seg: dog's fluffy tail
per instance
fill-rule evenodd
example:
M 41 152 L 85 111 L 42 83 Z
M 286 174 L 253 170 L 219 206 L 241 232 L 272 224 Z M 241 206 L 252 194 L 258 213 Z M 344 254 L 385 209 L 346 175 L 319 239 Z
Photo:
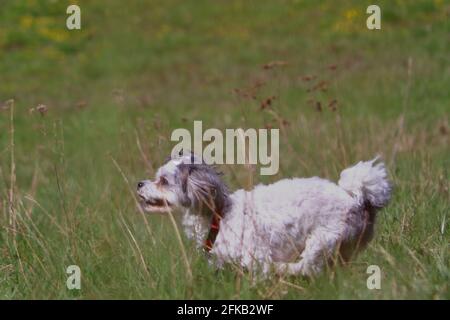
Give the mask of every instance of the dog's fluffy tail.
M 362 205 L 368 201 L 371 206 L 380 208 L 385 206 L 388 202 L 390 198 L 392 188 L 387 176 L 387 172 L 383 162 L 378 162 L 379 157 L 377 157 L 372 160 L 363 162 L 362 161 L 353 166 L 342 171 L 340 175 L 339 186 L 355 197 L 358 201 Z

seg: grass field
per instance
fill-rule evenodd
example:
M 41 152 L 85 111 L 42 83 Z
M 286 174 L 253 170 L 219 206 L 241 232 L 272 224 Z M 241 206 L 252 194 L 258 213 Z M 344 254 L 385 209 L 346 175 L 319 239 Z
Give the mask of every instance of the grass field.
M 248 299 L 449 299 L 450 267 L 449 263 L 450 143 L 450 3 L 446 1 L 377 1 L 382 11 L 382 30 L 372 32 L 366 28 L 366 8 L 372 1 L 205 1 L 118 1 L 77 1 L 82 10 L 82 30 L 69 32 L 65 27 L 67 1 L 7 0 L 0 3 L 0 102 L 0 169 L 0 299 L 102 299 L 106 298 L 145 299 Z M 225 179 L 232 190 L 256 183 L 275 181 L 283 177 L 319 175 L 336 181 L 342 168 L 380 153 L 385 159 L 395 188 L 391 204 L 379 213 L 376 234 L 368 249 L 347 267 L 330 270 L 313 280 L 277 277 L 256 284 L 232 268 L 216 272 L 188 240 L 180 246 L 169 217 L 140 214 L 133 196 L 137 180 L 152 176 L 173 147 L 169 134 L 176 128 L 193 128 L 193 120 L 203 120 L 203 128 L 280 128 L 280 172 L 274 176 L 263 176 L 243 166 L 224 166 Z M 366 289 L 366 267 L 377 264 L 382 270 L 381 290 Z M 66 289 L 66 267 L 75 264 L 82 270 L 81 290 Z M 185 248 L 193 275 L 191 279 L 181 252 Z M 261 108 L 261 101 L 276 96 L 270 106 Z

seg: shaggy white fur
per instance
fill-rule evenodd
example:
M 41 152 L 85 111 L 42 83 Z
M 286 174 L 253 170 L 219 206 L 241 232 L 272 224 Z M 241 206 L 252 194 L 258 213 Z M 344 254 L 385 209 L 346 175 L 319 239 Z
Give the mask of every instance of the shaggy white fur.
M 210 230 L 212 217 L 215 213 L 221 215 L 220 228 L 211 251 L 211 261 L 221 268 L 225 263 L 234 263 L 253 271 L 260 271 L 265 274 L 274 269 L 278 272 L 311 276 L 321 271 L 326 264 L 338 261 L 346 262 L 369 242 L 373 234 L 376 211 L 387 204 L 391 193 L 391 189 L 384 164 L 375 159 L 365 162 L 360 162 L 354 166 L 342 171 L 338 184 L 317 177 L 305 178 L 284 179 L 269 185 L 258 185 L 251 191 L 239 190 L 229 195 L 218 174 L 209 166 L 192 164 L 192 156 L 183 156 L 170 160 L 158 170 L 155 181 L 141 181 L 138 185 L 138 194 L 141 198 L 143 208 L 150 212 L 165 212 L 177 208 L 184 212 L 182 222 L 187 236 L 195 241 L 199 249 L 203 246 Z

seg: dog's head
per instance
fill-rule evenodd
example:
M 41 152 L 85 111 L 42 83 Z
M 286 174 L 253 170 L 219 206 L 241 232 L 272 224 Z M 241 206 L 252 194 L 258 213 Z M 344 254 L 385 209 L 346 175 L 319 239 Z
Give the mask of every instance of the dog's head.
M 229 208 L 228 190 L 226 186 L 222 181 L 218 172 L 211 166 L 206 164 L 193 154 L 182 155 L 182 154 L 178 156 L 169 158 L 163 166 L 158 169 L 154 181 L 148 180 L 144 180 L 138 183 L 137 192 L 143 209 L 147 212 L 155 212 L 164 213 L 177 208 L 193 208 L 195 212 L 202 214 L 211 213 L 218 213 L 222 214 Z

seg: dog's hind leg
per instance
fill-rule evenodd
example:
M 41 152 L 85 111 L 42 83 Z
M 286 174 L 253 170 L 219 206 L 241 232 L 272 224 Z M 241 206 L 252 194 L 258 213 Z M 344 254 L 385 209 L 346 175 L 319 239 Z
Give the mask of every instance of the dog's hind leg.
M 276 271 L 281 274 L 312 276 L 321 271 L 326 263 L 332 259 L 334 254 L 338 248 L 341 238 L 339 234 L 324 228 L 317 228 L 306 241 L 305 248 L 302 253 L 300 261 L 291 263 L 279 263 L 275 264 Z

